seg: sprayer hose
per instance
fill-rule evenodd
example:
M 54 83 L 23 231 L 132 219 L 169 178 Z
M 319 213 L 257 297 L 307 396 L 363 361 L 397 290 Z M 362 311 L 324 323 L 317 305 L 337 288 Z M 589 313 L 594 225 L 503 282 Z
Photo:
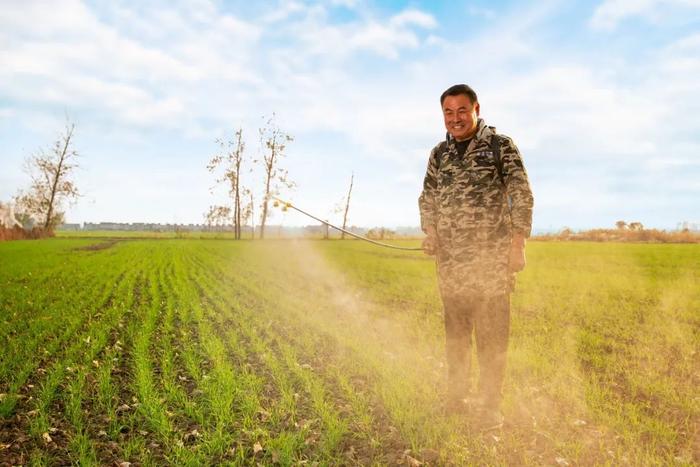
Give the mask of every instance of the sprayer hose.
M 336 226 L 313 215 L 275 196 L 270 196 L 275 200 L 284 204 L 287 208 L 291 208 L 319 222 L 353 237 L 382 247 L 400 250 L 411 251 L 423 251 L 423 247 L 404 247 L 385 243 L 374 240 L 361 235 L 356 234 L 340 227 Z

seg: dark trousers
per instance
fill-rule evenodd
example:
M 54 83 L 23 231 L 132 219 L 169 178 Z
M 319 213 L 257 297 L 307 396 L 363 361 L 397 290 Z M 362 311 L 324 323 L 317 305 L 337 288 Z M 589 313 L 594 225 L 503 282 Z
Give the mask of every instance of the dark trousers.
M 505 374 L 507 349 L 510 325 L 510 293 L 491 298 L 473 296 L 443 297 L 446 338 L 446 351 L 448 367 L 448 389 L 450 398 L 466 398 L 470 389 L 470 375 L 472 340 L 472 334 L 475 335 L 479 368 L 479 395 L 487 407 L 498 408 L 502 398 L 502 387 Z

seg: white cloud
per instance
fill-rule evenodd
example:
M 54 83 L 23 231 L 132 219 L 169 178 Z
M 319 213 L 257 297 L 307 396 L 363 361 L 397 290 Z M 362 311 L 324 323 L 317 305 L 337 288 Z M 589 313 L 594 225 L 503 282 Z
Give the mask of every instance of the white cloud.
M 416 48 L 422 40 L 412 27 L 428 29 L 435 27 L 437 23 L 431 15 L 412 9 L 402 11 L 386 20 L 375 19 L 370 15 L 365 15 L 359 19 L 339 24 L 330 23 L 327 10 L 320 6 L 307 8 L 302 19 L 291 24 L 285 31 L 286 36 L 299 39 L 297 52 L 307 57 L 315 57 L 319 56 L 337 63 L 358 52 L 370 52 L 389 59 L 398 59 L 403 48 Z
M 30 2 L 3 9 L 0 15 L 0 37 L 7 36 L 0 47 L 0 59 L 4 65 L 0 72 L 6 95 L 38 102 L 58 103 L 67 106 L 111 110 L 114 117 L 135 125 L 172 124 L 181 116 L 190 94 L 186 89 L 195 87 L 210 79 L 223 79 L 231 84 L 255 82 L 256 78 L 249 70 L 248 62 L 252 54 L 252 46 L 259 37 L 259 28 L 231 16 L 217 14 L 209 2 L 200 2 L 196 9 L 192 4 L 182 10 L 163 11 L 156 8 L 142 13 L 142 18 L 150 18 L 150 24 L 142 19 L 137 28 L 141 33 L 149 27 L 177 39 L 160 46 L 128 35 L 134 14 L 123 8 L 111 20 L 117 24 L 107 24 L 78 2 L 68 0 L 49 9 L 44 4 Z
M 696 53 L 700 52 L 700 33 L 694 33 L 683 38 L 678 40 L 666 49 L 670 51 L 679 52 L 683 52 Z
M 417 46 L 419 42 L 417 37 L 413 32 L 397 28 L 389 28 L 377 23 L 369 24 L 353 33 L 350 37 L 346 39 L 350 51 L 355 50 L 368 50 L 374 52 L 383 57 L 393 59 L 399 58 L 399 49 L 405 47 L 413 48 Z
M 591 25 L 596 28 L 605 29 L 614 29 L 618 22 L 628 17 L 640 15 L 647 16 L 653 13 L 655 8 L 660 2 L 657 0 L 607 0 L 597 7 L 591 20 Z
M 639 16 L 650 22 L 656 22 L 660 20 L 669 9 L 678 7 L 683 8 L 696 8 L 700 7 L 700 0 L 606 0 L 597 7 L 590 21 L 591 26 L 598 29 L 609 30 L 615 29 L 620 22 L 630 17 Z
M 263 16 L 262 21 L 266 23 L 278 23 L 288 19 L 292 15 L 304 11 L 304 5 L 295 1 L 286 1 L 288 2 L 283 2 L 274 8 L 270 12 Z
M 433 16 L 418 10 L 408 9 L 410 10 L 405 10 L 390 18 L 389 24 L 395 27 L 401 27 L 409 25 L 415 25 L 420 27 L 429 29 L 437 27 L 437 22 Z
M 0 30 L 8 37 L 16 39 L 25 39 L 30 36 L 41 38 L 54 38 L 61 35 L 64 39 L 70 39 L 82 33 L 88 28 L 93 32 L 99 32 L 95 27 L 94 17 L 91 11 L 79 0 L 64 0 L 50 4 L 37 0 L 29 0 L 21 2 L 14 2 L 10 7 L 7 3 L 0 11 L 0 23 L 4 27 Z
M 353 54 L 365 51 L 396 60 L 403 49 L 418 47 L 421 40 L 412 28 L 433 28 L 436 24 L 434 17 L 414 9 L 402 11 L 383 22 L 368 16 L 339 25 L 330 23 L 325 7 L 317 5 L 309 7 L 294 2 L 282 4 L 279 20 L 294 12 L 296 19 L 278 31 L 268 30 L 266 34 L 282 34 L 293 39 L 276 48 L 256 49 L 263 32 L 262 27 L 218 12 L 210 2 L 167 9 L 144 7 L 140 10 L 118 6 L 106 6 L 108 15 L 98 16 L 77 2 L 67 0 L 54 8 L 72 12 L 54 18 L 37 3 L 29 3 L 0 16 L 0 30 L 12 35 L 13 40 L 0 47 L 0 58 L 6 66 L 0 72 L 0 80 L 6 87 L 6 94 L 27 100 L 111 111 L 114 118 L 136 125 L 181 125 L 190 133 L 198 116 L 212 116 L 225 120 L 230 119 L 233 108 L 238 116 L 255 108 L 255 100 L 271 98 L 285 102 L 288 96 L 308 104 L 318 95 L 319 84 L 330 88 L 345 80 L 342 62 Z M 314 104 L 297 109 L 315 121 Z M 28 17 L 35 17 L 41 28 L 29 27 Z M 312 64 L 319 57 L 326 62 L 321 68 Z
M 484 90 L 490 94 L 497 120 L 503 127 L 519 133 L 522 149 L 563 146 L 567 149 L 550 155 L 560 160 L 570 160 L 585 155 L 588 160 L 607 158 L 611 154 L 634 157 L 652 153 L 656 146 L 654 131 L 658 123 L 658 115 L 648 111 L 649 101 L 647 96 L 619 86 L 614 82 L 604 79 L 594 70 L 584 65 L 563 67 L 551 66 L 521 77 L 513 85 L 500 81 Z M 489 113 L 490 109 L 484 108 L 484 112 Z

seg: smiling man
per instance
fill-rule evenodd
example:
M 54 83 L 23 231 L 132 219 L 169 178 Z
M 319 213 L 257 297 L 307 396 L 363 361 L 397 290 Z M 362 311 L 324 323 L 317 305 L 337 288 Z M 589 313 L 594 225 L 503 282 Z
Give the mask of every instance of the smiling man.
M 533 199 L 528 180 L 519 151 L 511 139 L 498 133 L 480 118 L 480 106 L 475 92 L 468 85 L 460 84 L 451 87 L 442 94 L 440 100 L 446 131 L 446 140 L 440 143 L 431 151 L 423 188 L 419 201 L 422 228 L 426 235 L 423 245 L 427 253 L 436 255 L 439 285 L 444 309 L 448 371 L 448 397 L 446 406 L 449 412 L 463 412 L 469 409 L 484 429 L 493 429 L 502 426 L 503 417 L 500 411 L 510 323 L 510 295 L 515 284 L 514 274 L 525 267 L 524 246 L 531 229 Z M 470 369 L 472 334 L 475 335 L 480 373 L 477 395 L 471 393 Z

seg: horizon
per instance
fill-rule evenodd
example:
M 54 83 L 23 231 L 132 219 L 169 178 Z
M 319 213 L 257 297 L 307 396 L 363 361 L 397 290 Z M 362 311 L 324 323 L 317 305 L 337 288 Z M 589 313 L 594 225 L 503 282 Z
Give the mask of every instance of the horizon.
M 93 226 L 108 225 L 139 226 L 163 226 L 168 232 L 171 228 L 186 227 L 200 227 L 204 229 L 194 231 L 206 231 L 211 230 L 224 232 L 233 231 L 233 224 L 217 224 L 208 225 L 204 223 L 165 223 L 136 221 L 132 222 L 119 222 L 105 221 L 95 222 L 90 221 L 86 222 L 73 222 L 60 224 L 55 230 L 60 231 L 72 231 L 74 226 L 79 226 L 84 232 L 86 224 Z M 566 226 L 554 228 L 541 228 L 533 225 L 532 236 L 560 233 L 568 229 L 575 233 L 583 233 L 589 231 L 599 230 L 630 231 L 628 222 L 626 228 L 620 229 L 615 226 L 599 226 L 586 229 L 576 229 Z M 374 229 L 384 229 L 393 230 L 396 234 L 400 231 L 414 231 L 422 233 L 420 225 L 397 225 L 393 226 L 381 225 L 348 225 L 345 229 L 357 232 Z M 672 232 L 678 232 L 686 230 L 693 232 L 700 232 L 700 222 L 692 222 L 684 221 L 678 223 L 675 228 L 665 229 L 643 226 L 642 230 L 656 230 Z M 323 224 L 319 223 L 295 224 L 273 224 L 266 224 L 266 229 L 284 229 L 293 230 L 318 229 L 323 228 Z M 251 224 L 241 225 L 243 231 L 248 232 L 252 230 Z M 330 232 L 339 235 L 338 230 L 333 227 L 329 226 Z M 108 229 L 116 232 L 120 229 Z M 256 232 L 260 225 L 256 224 Z M 89 229 L 98 231 L 101 229 Z M 140 230 L 132 230 L 137 232 Z
M 22 170 L 24 158 L 52 145 L 63 129 L 66 116 L 76 123 L 75 147 L 82 156 L 74 178 L 83 196 L 66 211 L 66 223 L 151 219 L 158 223 L 200 224 L 208 207 L 226 200 L 226 189 L 216 187 L 205 165 L 217 151 L 216 138 L 232 139 L 234 129 L 242 127 L 249 160 L 260 155 L 257 132 L 263 117 L 276 113 L 280 129 L 294 136 L 282 164 L 298 187 L 281 196 L 336 224 L 334 209 L 346 194 L 352 172 L 355 180 L 348 224 L 392 227 L 419 225 L 417 201 L 429 152 L 445 136 L 438 96 L 452 84 L 464 82 L 476 89 L 485 121 L 513 138 L 522 153 L 535 197 L 533 230 L 612 228 L 617 220 L 638 221 L 646 227 L 672 231 L 682 222 L 700 222 L 700 121 L 697 116 L 700 100 L 700 22 L 700 3 L 679 0 L 635 2 L 604 0 L 596 2 L 459 2 L 331 0 L 318 2 L 278 1 L 275 7 L 236 1 L 186 1 L 170 4 L 128 2 L 108 4 L 63 0 L 49 8 L 38 2 L 11 3 L 0 10 L 0 161 L 0 201 L 7 202 L 30 181 Z M 296 226 L 308 223 L 299 213 L 276 213 L 267 223 Z M 244 184 L 259 190 L 262 175 L 246 166 Z

